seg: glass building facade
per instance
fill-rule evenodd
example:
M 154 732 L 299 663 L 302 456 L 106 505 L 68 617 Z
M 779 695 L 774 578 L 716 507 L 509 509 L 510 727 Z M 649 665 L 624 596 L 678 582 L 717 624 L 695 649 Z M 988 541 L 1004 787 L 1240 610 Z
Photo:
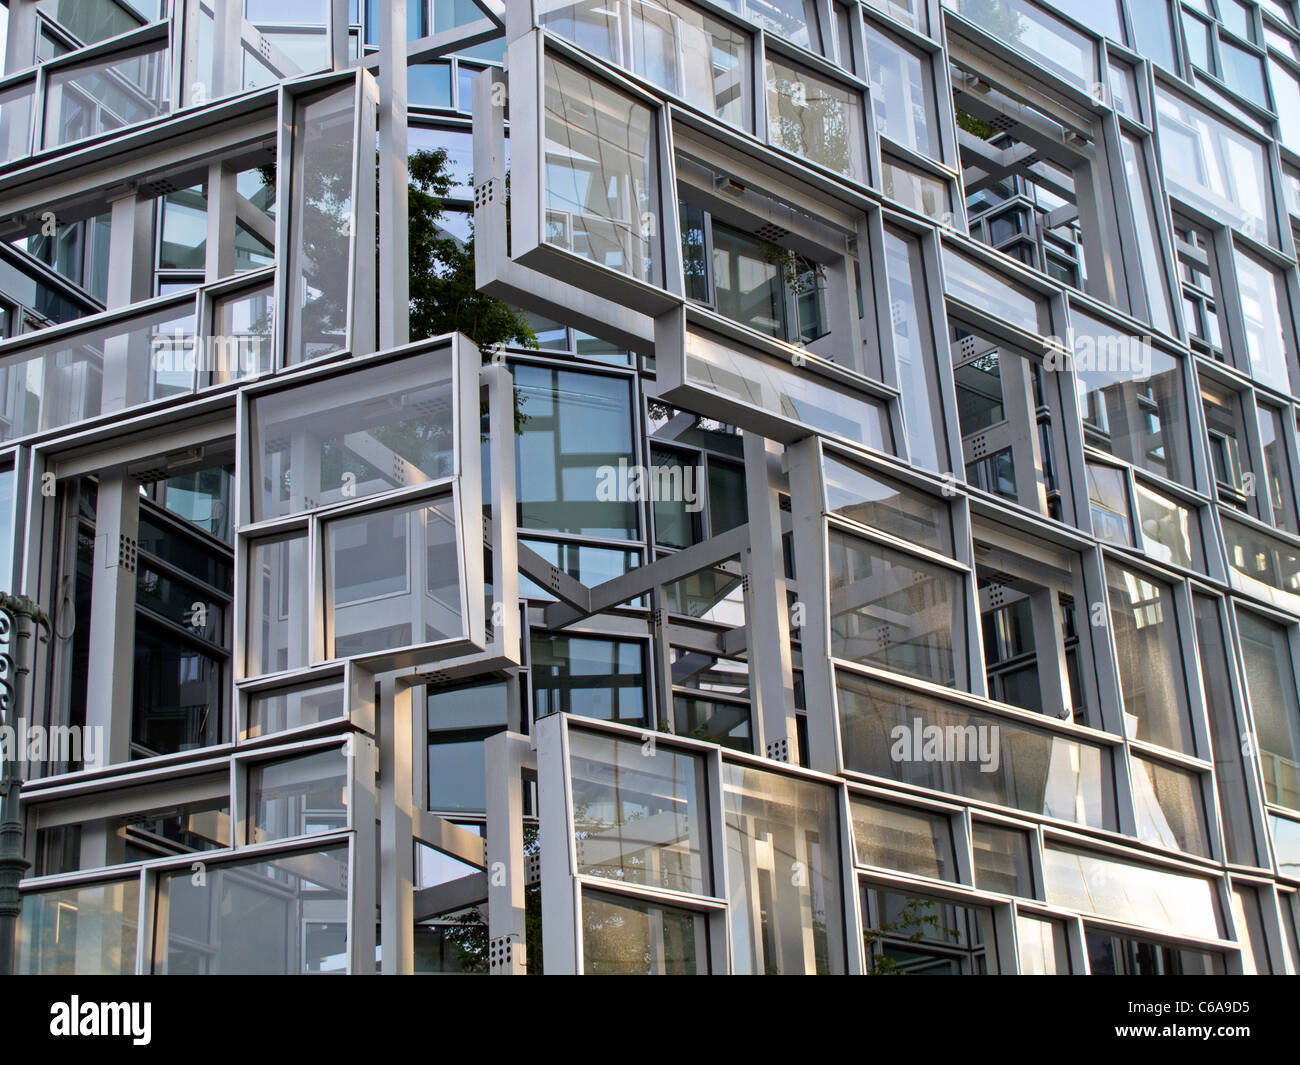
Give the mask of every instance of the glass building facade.
M 18 725 L 26 858 L 16 964 L 22 973 L 1300 974 L 1300 17 L 1295 0 L 9 0 L 0 6 L 0 590 L 31 596 L 50 614 Z

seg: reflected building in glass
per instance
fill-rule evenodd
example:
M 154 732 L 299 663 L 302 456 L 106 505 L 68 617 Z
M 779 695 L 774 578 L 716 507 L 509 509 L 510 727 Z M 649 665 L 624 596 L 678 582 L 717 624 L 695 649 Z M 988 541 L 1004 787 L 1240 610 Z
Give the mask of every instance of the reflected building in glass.
M 1295 0 L 351 0 L 0 0 L 0 587 L 45 606 L 53 634 L 35 648 L 24 723 L 69 741 L 23 752 L 24 898 L 16 952 L 21 973 L 1298 974 L 1300 967 L 1300 17 Z

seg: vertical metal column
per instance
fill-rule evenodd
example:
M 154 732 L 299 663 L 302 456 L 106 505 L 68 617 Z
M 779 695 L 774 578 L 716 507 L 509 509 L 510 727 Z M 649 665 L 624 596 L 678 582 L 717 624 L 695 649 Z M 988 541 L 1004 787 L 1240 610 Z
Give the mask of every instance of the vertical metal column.
M 378 341 L 380 350 L 406 344 L 410 339 L 409 304 L 407 64 L 406 60 L 407 12 L 405 3 L 381 3 L 380 8 L 380 50 L 378 127 L 379 131 L 379 304 Z
M 0 707 L 3 711 L 3 724 L 14 730 L 13 746 L 3 761 L 3 779 L 0 783 L 0 974 L 13 974 L 16 964 L 16 931 L 22 905 L 17 885 L 29 865 L 24 855 L 24 827 L 20 804 L 20 791 L 26 768 L 25 752 L 18 749 L 18 724 L 26 709 L 29 669 L 27 644 L 35 626 L 41 628 L 48 640 L 49 622 L 44 613 L 27 598 L 4 595 L 0 597 L 0 639 L 5 640 L 6 650 L 0 653 Z
M 137 553 L 138 549 L 139 493 L 136 481 L 124 472 L 102 472 L 99 479 L 96 534 L 93 559 L 95 569 L 90 616 L 90 657 L 87 665 L 86 728 L 100 730 L 96 761 L 86 761 L 86 769 L 124 762 L 130 759 Z

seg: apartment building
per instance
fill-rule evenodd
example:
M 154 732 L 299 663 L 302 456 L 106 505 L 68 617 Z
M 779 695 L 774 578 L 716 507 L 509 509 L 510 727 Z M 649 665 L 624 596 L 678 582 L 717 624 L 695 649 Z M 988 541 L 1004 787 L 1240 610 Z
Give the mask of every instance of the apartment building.
M 0 586 L 44 612 L 25 640 L 9 607 L 5 727 L 11 836 L 25 857 L 13 965 L 19 973 L 1297 974 L 1300 918 L 1300 31 L 1295 0 L 12 0 L 0 5 Z

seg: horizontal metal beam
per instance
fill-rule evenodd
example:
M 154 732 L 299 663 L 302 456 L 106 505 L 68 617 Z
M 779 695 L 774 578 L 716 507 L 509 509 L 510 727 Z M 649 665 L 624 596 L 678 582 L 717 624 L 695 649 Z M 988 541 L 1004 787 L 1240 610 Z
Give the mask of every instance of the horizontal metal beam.
M 425 810 L 417 809 L 414 816 L 413 835 L 419 841 L 447 855 L 479 869 L 486 869 L 486 842 L 483 837 L 438 815 Z
M 415 921 L 425 920 L 472 906 L 486 903 L 488 892 L 487 876 L 485 872 L 477 872 L 436 885 L 416 889 L 413 893 L 413 915 Z

